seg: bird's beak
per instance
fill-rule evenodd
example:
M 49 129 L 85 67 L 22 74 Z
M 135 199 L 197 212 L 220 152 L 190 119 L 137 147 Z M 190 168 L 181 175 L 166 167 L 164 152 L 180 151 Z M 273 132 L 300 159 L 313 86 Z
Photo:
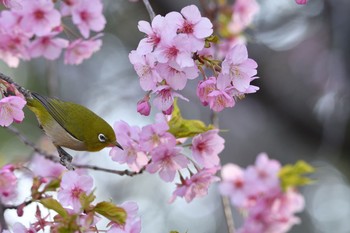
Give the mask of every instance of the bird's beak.
M 111 143 L 111 147 L 117 147 L 121 149 L 122 150 L 124 150 L 122 146 L 117 142 L 116 142 L 112 144 Z

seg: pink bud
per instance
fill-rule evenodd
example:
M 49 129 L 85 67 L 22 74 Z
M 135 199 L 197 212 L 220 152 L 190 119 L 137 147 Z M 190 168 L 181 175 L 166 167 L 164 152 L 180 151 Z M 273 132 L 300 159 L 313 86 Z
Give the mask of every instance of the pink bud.
M 307 0 L 295 0 L 296 3 L 300 5 L 303 5 L 307 3 Z
M 149 102 L 149 97 L 147 96 L 145 96 L 142 100 L 138 101 L 137 106 L 137 112 L 138 112 L 142 115 L 147 116 L 149 115 L 151 110 L 151 106 Z

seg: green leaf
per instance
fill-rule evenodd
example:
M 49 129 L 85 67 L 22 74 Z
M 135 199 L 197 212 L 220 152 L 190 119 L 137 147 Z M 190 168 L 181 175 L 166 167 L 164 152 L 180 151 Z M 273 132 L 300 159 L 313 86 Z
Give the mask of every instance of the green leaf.
M 86 193 L 81 193 L 79 196 L 80 203 L 81 203 L 83 211 L 84 210 L 88 210 L 90 206 L 91 203 L 95 200 L 96 196 L 93 193 L 95 192 L 92 192 L 88 195 L 84 194 Z
M 53 179 L 52 181 L 45 186 L 44 190 L 47 191 L 56 191 L 60 186 L 60 179 Z
M 170 129 L 167 131 L 172 134 L 177 138 L 192 137 L 205 132 L 209 130 L 214 129 L 214 125 L 210 125 L 206 126 L 205 123 L 199 120 L 189 120 L 182 118 L 180 110 L 177 104 L 177 100 L 175 100 L 174 103 L 174 107 L 171 120 L 168 123 Z
M 52 198 L 47 198 L 37 201 L 46 207 L 47 208 L 53 210 L 58 213 L 61 217 L 66 218 L 68 215 L 67 211 L 66 211 L 60 203 L 56 200 Z
M 304 176 L 307 174 L 313 173 L 316 169 L 306 162 L 301 160 L 300 160 L 294 165 L 286 165 L 282 167 L 279 173 L 279 175 L 281 182 L 281 186 L 284 191 L 286 191 L 289 187 L 293 187 L 306 185 L 314 182 L 313 180 Z
M 99 203 L 94 207 L 94 211 L 95 211 L 108 219 L 119 224 L 125 224 L 126 219 L 127 215 L 126 211 L 122 208 L 121 207 L 117 207 L 114 203 L 104 201 Z

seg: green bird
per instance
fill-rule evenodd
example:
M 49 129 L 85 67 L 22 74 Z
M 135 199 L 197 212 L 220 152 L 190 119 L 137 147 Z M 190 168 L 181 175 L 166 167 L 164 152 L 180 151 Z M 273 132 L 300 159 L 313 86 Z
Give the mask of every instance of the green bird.
M 62 147 L 68 148 L 73 150 L 82 151 L 88 151 L 93 152 L 98 151 L 106 147 L 112 147 L 116 146 L 123 150 L 121 145 L 118 143 L 113 129 L 107 122 L 90 110 L 83 106 L 75 103 L 62 101 L 58 99 L 45 97 L 37 93 L 30 92 L 31 97 L 27 97 L 27 105 L 29 108 L 36 116 L 40 126 L 50 138 L 57 149 L 61 159 L 61 163 L 69 169 L 74 169 L 70 164 L 72 160 L 72 156 L 67 153 Z

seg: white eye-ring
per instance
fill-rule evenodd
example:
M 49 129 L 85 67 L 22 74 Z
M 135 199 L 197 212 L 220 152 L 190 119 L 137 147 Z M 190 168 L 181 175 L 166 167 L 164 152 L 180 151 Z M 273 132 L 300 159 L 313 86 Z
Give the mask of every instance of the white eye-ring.
M 106 142 L 106 138 L 104 134 L 99 134 L 98 136 L 98 140 L 101 142 Z

